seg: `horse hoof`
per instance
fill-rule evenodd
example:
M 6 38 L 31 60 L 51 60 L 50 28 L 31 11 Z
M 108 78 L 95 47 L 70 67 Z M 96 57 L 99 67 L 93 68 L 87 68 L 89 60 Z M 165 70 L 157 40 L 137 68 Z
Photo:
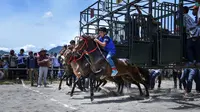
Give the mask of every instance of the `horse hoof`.
M 73 99 L 73 96 L 70 96 L 71 99 Z
M 93 104 L 94 99 L 92 96 L 91 101 Z
M 148 98 L 150 96 L 148 94 L 144 96 Z
M 61 90 L 61 88 L 58 88 L 58 90 Z

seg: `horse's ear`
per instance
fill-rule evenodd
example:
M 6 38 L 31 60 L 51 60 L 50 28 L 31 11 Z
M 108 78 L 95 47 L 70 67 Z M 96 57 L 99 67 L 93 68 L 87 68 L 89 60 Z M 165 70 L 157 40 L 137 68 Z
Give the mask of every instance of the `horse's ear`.
M 88 35 L 84 34 L 80 37 L 85 38 L 87 38 L 87 36 Z
M 73 46 L 70 45 L 68 48 L 68 50 L 72 50 L 71 51 L 73 50 Z

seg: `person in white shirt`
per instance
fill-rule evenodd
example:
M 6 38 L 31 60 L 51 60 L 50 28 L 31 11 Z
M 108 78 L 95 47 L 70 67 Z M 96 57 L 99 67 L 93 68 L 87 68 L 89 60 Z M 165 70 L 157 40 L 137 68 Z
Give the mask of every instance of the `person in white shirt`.
M 57 53 L 54 53 L 54 55 L 52 59 L 52 63 L 54 70 L 53 69 L 54 79 L 56 75 L 57 77 L 58 73 L 59 70 L 58 70 L 60 66 L 60 65 L 59 61 L 57 57 Z

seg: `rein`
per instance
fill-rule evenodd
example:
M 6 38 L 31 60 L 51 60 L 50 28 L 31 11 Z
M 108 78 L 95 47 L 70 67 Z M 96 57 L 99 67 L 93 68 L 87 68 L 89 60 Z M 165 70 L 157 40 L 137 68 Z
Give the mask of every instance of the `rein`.
M 90 51 L 85 51 L 81 53 L 83 54 L 78 54 L 81 56 L 78 58 L 74 57 L 76 56 L 71 56 L 68 62 L 69 65 L 72 61 L 76 63 L 78 60 L 82 59 L 85 54 L 90 54 L 94 52 L 98 49 L 103 57 L 105 59 L 106 59 L 104 55 L 103 54 L 103 53 L 100 48 L 97 42 L 94 43 L 96 43 L 96 47 Z M 82 38 L 84 40 L 84 44 L 82 45 L 80 49 L 76 50 L 79 51 L 80 51 L 86 46 L 87 49 L 88 47 L 88 42 L 85 38 L 81 37 L 79 38 Z M 87 60 L 88 62 L 90 61 L 88 60 Z
M 81 56 L 80 56 L 77 60 L 74 56 L 72 61 L 76 63 L 78 60 L 82 59 L 85 54 L 90 54 L 97 50 L 99 48 L 100 49 L 97 43 L 96 42 L 97 46 L 95 48 L 90 51 L 86 51 L 82 52 Z M 82 37 L 81 37 L 84 41 L 84 43 L 81 47 L 81 48 L 76 51 L 80 51 L 86 46 L 87 49 L 88 47 L 88 41 Z M 71 57 L 70 60 L 68 61 L 71 61 Z

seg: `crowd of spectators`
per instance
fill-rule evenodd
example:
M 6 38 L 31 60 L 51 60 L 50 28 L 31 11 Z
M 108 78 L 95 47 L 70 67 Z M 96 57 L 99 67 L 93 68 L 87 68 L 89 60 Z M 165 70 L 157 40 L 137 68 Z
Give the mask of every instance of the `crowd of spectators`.
M 46 50 L 42 49 L 42 50 L 38 52 L 34 52 L 30 51 L 26 55 L 24 49 L 21 49 L 19 53 L 20 54 L 16 54 L 14 50 L 10 50 L 9 54 L 5 54 L 0 57 L 0 79 L 8 79 L 10 80 L 18 78 L 30 79 L 32 78 L 32 74 L 35 74 L 35 76 L 39 76 L 39 77 L 41 81 L 41 78 L 38 73 L 43 74 L 41 73 L 45 71 L 40 70 L 40 69 L 44 67 L 44 65 L 47 69 L 47 74 L 51 74 L 56 79 L 60 69 L 61 67 L 62 69 L 62 65 L 58 58 L 59 58 L 57 54 L 52 52 L 49 55 Z M 42 62 L 40 61 L 44 60 L 41 58 L 46 58 L 46 62 L 48 63 Z M 39 73 L 39 69 L 40 71 Z M 51 70 L 52 69 L 54 70 Z

